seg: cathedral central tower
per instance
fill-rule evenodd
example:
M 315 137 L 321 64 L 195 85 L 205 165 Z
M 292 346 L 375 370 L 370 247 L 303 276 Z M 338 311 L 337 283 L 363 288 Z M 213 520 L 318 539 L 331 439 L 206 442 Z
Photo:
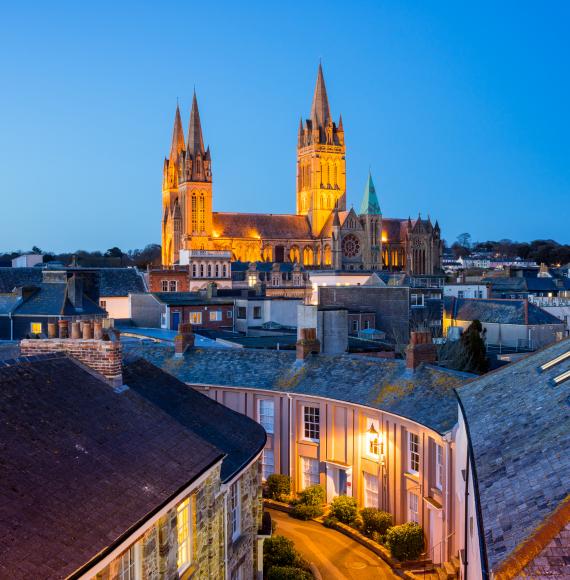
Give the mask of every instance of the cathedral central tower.
M 301 118 L 298 135 L 297 158 L 297 183 L 296 210 L 298 215 L 307 215 L 311 224 L 311 234 L 318 237 L 335 207 L 342 211 L 346 210 L 346 170 L 344 133 L 341 116 L 337 125 L 332 120 L 321 64 L 319 66 L 310 118 L 303 123 Z

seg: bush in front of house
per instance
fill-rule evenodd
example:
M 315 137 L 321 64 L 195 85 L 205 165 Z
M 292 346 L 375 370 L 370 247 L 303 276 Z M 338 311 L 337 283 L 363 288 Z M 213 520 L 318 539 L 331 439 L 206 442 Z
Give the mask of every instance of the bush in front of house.
M 270 474 L 266 481 L 267 491 L 267 496 L 271 499 L 278 501 L 284 501 L 291 495 L 291 476 L 280 474 Z
M 362 522 L 362 526 L 361 528 L 364 535 L 375 538 L 378 536 L 384 536 L 392 525 L 392 515 L 377 508 L 372 508 L 364 508 L 360 511 L 360 515 Z
M 267 580 L 313 580 L 313 575 L 306 570 L 298 567 L 290 566 L 273 566 L 269 571 L 267 575 Z
M 330 516 L 326 516 L 323 521 L 323 525 L 328 528 L 335 528 L 338 521 L 335 517 Z
M 272 567 L 277 566 L 281 567 L 294 566 L 299 562 L 299 555 L 295 549 L 293 541 L 280 535 L 276 535 L 264 540 L 263 547 L 263 554 L 264 570 L 268 572 Z
M 422 527 L 418 524 L 414 522 L 407 523 L 391 527 L 388 531 L 386 543 L 393 557 L 401 561 L 408 560 L 413 560 L 418 558 L 424 549 L 424 535 Z
M 349 525 L 353 524 L 358 514 L 358 510 L 356 498 L 348 496 L 342 495 L 334 498 L 330 506 L 330 515 L 334 517 L 339 521 L 345 524 Z
M 290 513 L 291 516 L 297 519 L 304 520 L 309 520 L 323 515 L 324 511 L 321 505 L 309 505 L 301 503 L 296 503 L 298 504 L 294 505 Z
M 299 503 L 306 505 L 321 506 L 325 503 L 326 495 L 325 489 L 320 485 L 313 485 L 306 488 L 299 493 Z

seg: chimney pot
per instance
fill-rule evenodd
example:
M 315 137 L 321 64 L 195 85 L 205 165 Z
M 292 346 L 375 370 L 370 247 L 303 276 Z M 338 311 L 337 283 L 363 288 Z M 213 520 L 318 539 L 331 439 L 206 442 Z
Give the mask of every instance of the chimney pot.
M 95 320 L 93 323 L 93 338 L 97 340 L 101 340 L 103 337 L 103 326 L 101 320 Z
M 76 340 L 80 339 L 82 334 L 81 331 L 81 323 L 79 322 L 72 322 L 71 325 L 71 339 Z
M 59 338 L 62 339 L 67 339 L 69 335 L 68 328 L 68 321 L 66 320 L 60 320 L 58 321 L 59 333 Z
M 49 322 L 48 323 L 48 337 L 49 339 L 53 339 L 57 338 L 58 334 L 58 327 L 57 323 Z
M 309 354 L 313 353 L 318 354 L 320 351 L 320 343 L 317 339 L 317 330 L 314 328 L 301 328 L 301 337 L 296 344 L 296 356 L 297 360 L 305 360 Z
M 175 357 L 178 358 L 182 357 L 184 353 L 188 348 L 193 348 L 195 340 L 191 323 L 179 323 L 179 331 L 175 338 Z
M 83 324 L 82 335 L 83 339 L 89 340 L 88 339 L 93 339 L 93 334 L 92 323 L 89 321 L 85 321 Z

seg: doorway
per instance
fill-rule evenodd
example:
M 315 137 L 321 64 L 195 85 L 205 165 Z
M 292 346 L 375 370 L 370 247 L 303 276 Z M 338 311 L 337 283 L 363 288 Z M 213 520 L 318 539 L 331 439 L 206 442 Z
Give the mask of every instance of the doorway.
M 334 498 L 340 495 L 349 495 L 348 491 L 349 489 L 349 478 L 347 473 L 347 469 L 329 464 L 327 464 L 327 503 L 331 503 Z

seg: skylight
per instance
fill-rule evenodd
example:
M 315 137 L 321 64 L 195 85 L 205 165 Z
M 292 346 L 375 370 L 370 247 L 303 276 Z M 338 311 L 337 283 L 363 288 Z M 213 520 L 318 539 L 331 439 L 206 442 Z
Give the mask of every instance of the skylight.
M 570 378 L 570 370 L 568 370 L 563 373 L 557 376 L 553 379 L 555 384 L 555 385 L 559 385 Z
M 540 366 L 540 371 L 545 371 L 566 360 L 570 358 L 570 350 L 566 352 L 553 359 L 546 363 Z

